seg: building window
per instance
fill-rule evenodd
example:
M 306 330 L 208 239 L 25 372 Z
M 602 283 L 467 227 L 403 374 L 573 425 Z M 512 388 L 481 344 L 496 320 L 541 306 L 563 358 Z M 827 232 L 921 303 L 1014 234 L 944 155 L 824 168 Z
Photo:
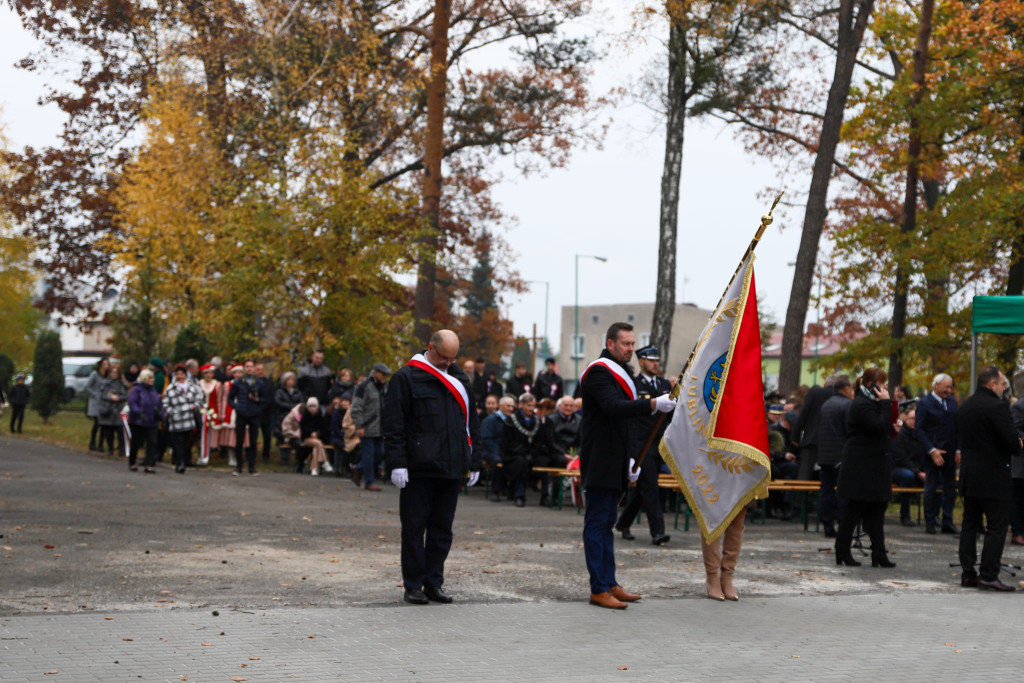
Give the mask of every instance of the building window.
M 642 348 L 650 345 L 650 333 L 641 333 L 639 336 L 639 341 L 637 345 L 638 348 Z
M 634 323 L 635 321 L 635 314 L 633 313 L 627 313 L 626 316 L 626 322 L 630 323 Z
M 572 343 L 572 358 L 576 359 L 583 358 L 585 353 L 585 348 L 586 334 L 579 334 L 577 335 L 572 335 L 571 339 Z
M 599 315 L 595 314 L 594 313 L 591 317 L 592 324 L 595 325 L 599 324 Z

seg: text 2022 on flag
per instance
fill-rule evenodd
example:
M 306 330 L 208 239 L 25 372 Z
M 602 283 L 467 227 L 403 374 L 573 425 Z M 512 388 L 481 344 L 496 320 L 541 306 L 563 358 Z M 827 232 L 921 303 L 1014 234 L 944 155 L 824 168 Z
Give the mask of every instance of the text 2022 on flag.
M 698 520 L 705 539 L 710 542 L 720 535 L 739 511 L 753 499 L 766 497 L 770 473 L 767 426 L 764 410 L 760 336 L 751 248 L 747 253 L 721 301 L 700 336 L 689 363 L 680 376 L 677 408 L 663 439 L 660 450 L 682 489 Z

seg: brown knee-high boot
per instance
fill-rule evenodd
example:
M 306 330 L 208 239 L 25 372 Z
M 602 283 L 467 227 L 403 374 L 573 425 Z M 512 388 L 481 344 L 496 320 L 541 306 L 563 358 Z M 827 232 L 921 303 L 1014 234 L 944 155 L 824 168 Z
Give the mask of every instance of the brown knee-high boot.
M 746 509 L 743 509 L 734 519 L 724 532 L 723 548 L 721 556 L 721 586 L 725 599 L 737 601 L 738 597 L 733 585 L 733 576 L 741 549 Z
M 701 546 L 706 574 L 706 585 L 707 597 L 724 602 L 725 598 L 722 589 L 720 575 L 720 571 L 722 560 L 722 554 L 720 548 L 720 540 L 717 539 L 709 545 L 705 540 L 701 533 Z

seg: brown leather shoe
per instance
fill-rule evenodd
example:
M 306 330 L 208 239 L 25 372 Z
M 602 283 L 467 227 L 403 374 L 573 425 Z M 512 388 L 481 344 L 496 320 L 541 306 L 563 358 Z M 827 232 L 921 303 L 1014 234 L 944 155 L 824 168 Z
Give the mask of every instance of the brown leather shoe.
M 365 490 L 370 491 L 382 491 L 381 487 L 380 487 L 373 483 L 365 485 Z
M 618 600 L 609 592 L 602 592 L 604 593 L 591 594 L 589 600 L 590 604 L 609 609 L 626 609 L 628 605 Z
M 614 598 L 622 602 L 634 602 L 639 600 L 643 597 L 638 594 L 632 594 L 619 585 L 614 585 L 609 592 Z

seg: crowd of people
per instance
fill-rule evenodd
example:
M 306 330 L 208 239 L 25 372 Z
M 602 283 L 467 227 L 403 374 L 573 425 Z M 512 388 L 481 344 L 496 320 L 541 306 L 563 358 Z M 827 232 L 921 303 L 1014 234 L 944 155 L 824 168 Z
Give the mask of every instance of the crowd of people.
M 1010 405 L 1007 378 L 995 367 L 986 368 L 978 375 L 973 394 L 960 405 L 952 376 L 941 372 L 933 378 L 931 391 L 915 396 L 908 387 L 898 385 L 890 396 L 885 371 L 871 367 L 853 381 L 846 375 L 829 376 L 823 384 L 785 398 L 775 393 L 766 397 L 766 413 L 769 426 L 773 480 L 820 480 L 819 513 L 826 537 L 834 538 L 837 565 L 860 566 L 850 551 L 854 528 L 860 523 L 871 542 L 872 567 L 895 567 L 885 548 L 884 515 L 893 497 L 893 487 L 922 490 L 926 534 L 948 534 L 959 538 L 963 585 L 998 591 L 1013 590 L 998 579 L 1000 560 L 1008 529 L 1012 544 L 1024 546 L 1024 397 Z M 788 520 L 791 504 L 786 494 L 777 492 L 769 499 L 768 514 Z M 898 492 L 901 525 L 915 528 L 911 506 L 915 491 Z M 956 526 L 953 515 L 957 494 L 964 498 L 963 529 Z M 986 535 L 980 567 L 975 568 L 977 534 Z

